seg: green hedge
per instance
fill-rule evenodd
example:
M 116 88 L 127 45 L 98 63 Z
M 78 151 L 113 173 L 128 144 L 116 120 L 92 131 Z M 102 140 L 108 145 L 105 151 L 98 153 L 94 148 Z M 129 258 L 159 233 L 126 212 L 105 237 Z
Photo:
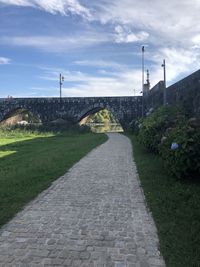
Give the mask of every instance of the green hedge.
M 180 109 L 177 108 L 161 107 L 146 118 L 145 118 L 139 126 L 139 142 L 144 145 L 145 148 L 149 151 L 154 153 L 158 153 L 158 147 L 161 141 L 161 139 L 165 132 L 167 128 L 171 127 L 175 125 L 177 120 L 177 117 L 182 120 L 183 119 L 181 116 Z
M 191 119 L 186 122 L 171 129 L 166 133 L 165 140 L 161 145 L 160 143 L 159 150 L 161 155 L 164 160 L 166 166 L 169 171 L 174 175 L 179 178 L 187 177 L 188 178 L 195 178 L 200 177 L 200 128 L 198 125 L 191 127 Z M 178 146 L 178 148 L 173 150 L 171 147 L 172 143 L 176 143 Z
M 162 107 L 157 110 L 148 117 L 144 119 L 139 126 L 139 130 L 138 139 L 141 144 L 145 147 L 147 151 L 160 154 L 164 160 L 167 170 L 177 177 L 182 178 L 186 177 L 189 178 L 200 177 L 200 123 L 197 119 L 193 118 L 188 119 L 187 117 L 181 109 L 176 107 Z

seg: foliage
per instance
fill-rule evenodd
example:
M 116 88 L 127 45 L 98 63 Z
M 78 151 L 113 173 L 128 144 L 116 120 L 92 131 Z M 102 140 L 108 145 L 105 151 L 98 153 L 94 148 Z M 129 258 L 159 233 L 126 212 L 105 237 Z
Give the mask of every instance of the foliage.
M 162 107 L 143 120 L 139 127 L 139 131 L 138 138 L 139 142 L 150 152 L 157 153 L 159 152 L 162 157 L 165 161 L 165 163 L 167 170 L 177 177 L 182 178 L 186 177 L 189 178 L 194 178 L 200 176 L 200 124 L 197 119 L 193 118 L 188 119 L 184 112 L 180 108 L 166 107 Z
M 133 145 L 134 158 L 136 162 L 139 175 L 148 205 L 153 215 L 158 231 L 161 252 L 165 259 L 167 267 L 187 267 L 191 266 L 195 267 L 200 266 L 200 234 L 200 184 L 180 180 L 167 173 L 164 167 L 164 162 L 158 155 L 147 153 L 137 141 L 137 137 L 130 135 Z
M 195 127 L 191 127 L 191 120 L 174 127 L 170 129 L 165 134 L 165 141 L 160 146 L 160 153 L 162 157 L 165 161 L 165 164 L 168 170 L 174 175 L 179 178 L 187 177 L 188 178 L 194 178 L 200 176 L 200 128 L 197 123 Z M 171 143 L 178 143 L 178 148 L 174 150 L 171 149 Z
M 143 144 L 146 149 L 151 152 L 158 153 L 158 146 L 160 143 L 162 136 L 165 132 L 167 128 L 172 127 L 177 123 L 177 119 L 175 118 L 179 117 L 179 123 L 181 119 L 185 119 L 180 116 L 180 111 L 178 108 L 162 107 L 161 107 L 150 115 L 150 116 L 145 118 L 139 125 L 139 133 L 138 137 L 141 144 Z
M 73 164 L 79 160 L 92 149 L 103 142 L 108 138 L 103 134 L 98 135 L 90 133 L 80 134 L 74 131 L 60 134 L 42 133 L 34 133 L 23 131 L 13 131 L 9 133 L 3 132 L 1 130 L 0 141 L 0 224 L 1 226 L 5 223 L 29 201 L 35 197 L 50 185 L 52 181 L 64 174 Z
M 87 119 L 86 123 L 103 123 L 101 124 L 108 123 L 116 123 L 118 122 L 112 113 L 106 109 L 104 109 L 94 114 L 89 116 Z
M 90 132 L 90 128 L 86 125 L 71 124 L 64 123 L 66 124 L 56 123 L 47 123 L 45 124 L 39 124 L 15 125 L 1 126 L 0 128 L 0 137 L 2 136 L 1 135 L 12 136 L 10 137 L 15 136 L 17 135 L 22 137 L 25 135 L 37 134 L 38 135 L 42 133 L 43 134 L 47 133 L 56 134 L 68 132 L 83 133 L 88 133 Z
M 127 128 L 126 131 L 127 132 L 132 133 L 136 135 L 140 134 L 139 133 L 139 127 L 142 122 L 142 119 L 136 119 L 138 120 L 134 120 L 129 123 Z

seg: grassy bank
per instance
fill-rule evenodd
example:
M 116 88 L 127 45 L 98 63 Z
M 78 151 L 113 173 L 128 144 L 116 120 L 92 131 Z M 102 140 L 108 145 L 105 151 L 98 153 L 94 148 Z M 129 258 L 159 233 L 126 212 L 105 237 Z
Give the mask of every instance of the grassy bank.
M 35 197 L 50 185 L 52 181 L 65 173 L 71 166 L 85 155 L 92 149 L 105 141 L 107 137 L 104 135 L 97 135 L 90 133 L 79 134 L 77 133 L 67 133 L 58 135 L 54 135 L 51 133 L 37 133 L 15 131 L 11 132 L 0 132 L 0 227 L 4 224 L 29 201 Z
M 167 173 L 162 160 L 158 156 L 145 152 L 134 136 L 129 135 L 130 138 L 133 144 L 134 155 L 141 182 L 149 207 L 153 214 L 154 219 L 156 223 L 160 240 L 160 248 L 168 267 L 200 267 L 200 188 L 200 184 L 187 181 L 181 181 L 167 174 Z

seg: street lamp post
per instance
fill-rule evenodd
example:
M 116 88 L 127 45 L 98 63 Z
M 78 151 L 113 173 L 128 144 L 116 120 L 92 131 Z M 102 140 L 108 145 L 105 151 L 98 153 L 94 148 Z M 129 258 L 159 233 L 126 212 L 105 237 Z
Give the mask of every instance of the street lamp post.
M 144 46 L 142 46 L 142 117 L 144 117 L 144 53 L 145 51 Z
M 164 83 L 163 98 L 163 105 L 165 106 L 167 103 L 166 88 L 166 67 L 165 58 L 163 61 L 163 64 L 161 65 L 163 68 Z
M 62 76 L 61 72 L 60 75 L 59 83 L 60 87 L 60 101 L 61 103 L 62 95 L 62 87 L 64 80 L 64 76 Z

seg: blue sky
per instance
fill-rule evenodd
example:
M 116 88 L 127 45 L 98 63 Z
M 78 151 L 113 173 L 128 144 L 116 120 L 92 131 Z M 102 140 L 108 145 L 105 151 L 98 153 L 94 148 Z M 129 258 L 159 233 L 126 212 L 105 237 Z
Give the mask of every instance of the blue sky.
M 16 97 L 41 97 L 46 96 L 51 97 L 59 95 L 59 73 L 63 74 L 65 81 L 63 85 L 63 96 L 115 96 L 141 94 L 141 46 L 145 44 L 145 69 L 150 69 L 150 80 L 152 86 L 163 78 L 162 59 L 166 58 L 167 76 L 167 84 L 169 85 L 194 71 L 200 68 L 200 21 L 199 17 L 200 7 L 200 0 L 162 0 L 154 0 L 150 2 L 146 0 L 52 0 L 0 0 L 0 97 L 5 97 L 9 95 Z

